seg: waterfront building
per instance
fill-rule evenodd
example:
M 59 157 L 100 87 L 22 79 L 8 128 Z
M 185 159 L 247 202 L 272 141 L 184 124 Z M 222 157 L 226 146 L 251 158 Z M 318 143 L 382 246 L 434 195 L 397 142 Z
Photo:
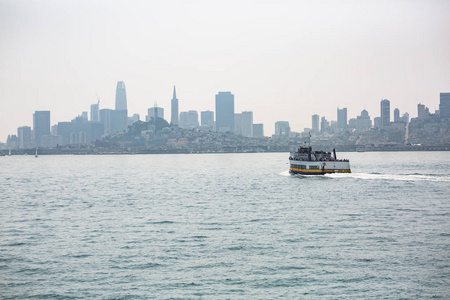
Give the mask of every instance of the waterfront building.
M 289 135 L 290 131 L 289 121 L 277 121 L 275 124 L 275 135 L 281 136 L 282 135 Z
M 177 98 L 176 97 L 176 92 L 175 87 L 174 85 L 173 93 L 173 97 L 171 100 L 171 124 L 178 125 L 179 125 L 179 102 Z
M 337 127 L 343 129 L 345 129 L 347 126 L 347 108 L 338 109 L 340 108 L 338 106 L 337 111 Z
M 263 123 L 262 125 L 262 123 L 260 124 L 253 124 L 253 137 L 264 137 Z
M 60 136 L 61 141 L 56 140 L 57 138 L 48 141 L 49 144 L 54 144 L 55 140 L 57 141 L 59 145 L 78 144 L 84 144 L 95 141 L 101 138 L 104 132 L 105 128 L 103 123 L 98 122 L 88 121 L 81 117 L 75 117 L 72 121 L 68 122 L 58 122 L 57 131 L 57 136 Z M 102 118 L 104 113 L 109 117 L 115 117 L 114 114 L 118 111 L 112 110 L 102 110 Z M 111 127 L 111 122 L 107 125 Z M 110 132 L 106 134 L 114 133 L 115 132 Z
M 54 148 L 60 145 L 63 145 L 63 137 L 59 135 L 43 135 L 41 138 L 41 147 L 48 148 Z
M 18 136 L 14 135 L 8 135 L 6 144 L 8 149 L 14 149 L 19 148 L 19 140 Z
M 18 127 L 18 133 L 17 135 L 19 143 L 18 147 L 24 149 L 33 147 L 32 146 L 32 136 L 31 127 L 28 126 Z
M 234 95 L 230 92 L 219 92 L 215 97 L 216 124 L 216 131 L 221 132 L 234 131 L 235 126 L 234 123 Z
M 390 101 L 386 99 L 382 99 L 380 103 L 380 107 L 381 127 L 386 127 L 390 125 Z
M 313 115 L 312 116 L 312 131 L 315 132 L 319 132 L 319 117 L 320 119 L 319 115 L 315 114 Z
M 241 115 L 242 115 L 242 135 L 248 137 L 252 137 L 253 135 L 253 112 L 251 111 L 243 111 Z
M 41 146 L 41 137 L 45 135 L 50 135 L 50 111 L 36 111 L 33 115 L 33 136 L 34 144 L 37 148 Z
M 127 110 L 127 101 L 125 85 L 123 81 L 118 81 L 117 84 L 116 88 L 115 105 L 115 110 Z
M 450 93 L 440 93 L 440 97 L 439 112 L 441 118 L 450 118 Z
M 90 122 L 91 121 L 98 122 L 99 120 L 99 100 L 96 104 L 92 104 L 90 108 L 91 108 Z

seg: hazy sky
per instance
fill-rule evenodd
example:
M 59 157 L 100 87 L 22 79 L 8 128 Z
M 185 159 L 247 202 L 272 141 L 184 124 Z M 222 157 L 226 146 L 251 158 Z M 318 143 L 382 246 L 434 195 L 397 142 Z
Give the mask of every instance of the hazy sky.
M 156 103 L 165 109 L 165 118 L 169 118 L 173 85 L 176 85 L 181 110 L 215 110 L 214 97 L 218 91 L 231 91 L 235 96 L 235 111 L 252 110 L 255 123 L 263 123 L 266 136 L 274 133 L 274 121 L 288 120 L 293 131 L 302 131 L 304 127 L 311 127 L 311 115 L 316 113 L 330 120 L 336 120 L 336 107 L 348 107 L 348 118 L 353 118 L 366 108 L 372 119 L 380 114 L 380 100 L 387 97 L 391 102 L 391 110 L 398 106 L 402 115 L 406 110 L 413 117 L 417 116 L 417 105 L 420 101 L 433 111 L 438 108 L 440 92 L 450 92 L 450 1 L 244 1 L 78 1 L 36 1 L 0 0 L 0 141 L 5 142 L 8 134 L 17 134 L 17 126 L 32 125 L 32 115 L 35 110 L 51 110 L 51 125 L 61 121 L 69 121 L 96 102 L 96 95 L 100 96 L 100 108 L 114 108 L 116 81 L 123 80 L 126 85 L 129 115 L 139 113 L 144 120 L 148 108 Z

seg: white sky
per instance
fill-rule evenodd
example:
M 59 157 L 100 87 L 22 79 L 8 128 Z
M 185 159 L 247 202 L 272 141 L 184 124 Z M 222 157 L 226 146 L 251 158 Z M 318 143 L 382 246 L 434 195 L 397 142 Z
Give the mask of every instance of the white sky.
M 169 118 L 173 85 L 176 85 L 181 110 L 215 110 L 214 97 L 218 91 L 231 91 L 235 96 L 235 111 L 252 110 L 255 123 L 264 123 L 265 135 L 274 133 L 274 121 L 288 120 L 293 131 L 302 131 L 304 127 L 311 127 L 311 115 L 316 113 L 330 120 L 336 120 L 336 107 L 347 107 L 349 120 L 367 108 L 372 119 L 380 114 L 380 99 L 386 98 L 391 101 L 391 112 L 396 107 L 413 117 L 417 116 L 417 105 L 420 101 L 433 111 L 438 108 L 440 92 L 450 92 L 450 1 L 361 1 L 210 1 L 58 1 L 36 1 L 0 0 L 0 141 L 5 142 L 8 134 L 17 134 L 17 126 L 32 125 L 32 115 L 35 110 L 51 110 L 51 124 L 61 121 L 69 121 L 96 102 L 96 93 L 100 98 L 100 108 L 114 108 L 116 81 L 123 80 L 126 84 L 129 114 L 139 113 L 144 120 L 148 108 L 156 102 L 165 109 L 165 118 Z

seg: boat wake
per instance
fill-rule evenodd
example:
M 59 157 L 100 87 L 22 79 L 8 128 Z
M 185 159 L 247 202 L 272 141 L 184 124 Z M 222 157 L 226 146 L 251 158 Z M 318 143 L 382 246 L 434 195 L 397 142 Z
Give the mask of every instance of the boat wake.
M 418 173 L 410 174 L 393 174 L 371 173 L 351 173 L 349 174 L 327 174 L 326 177 L 339 178 L 352 178 L 368 180 L 384 180 L 407 181 L 427 181 L 446 182 L 450 182 L 450 176 L 445 175 L 431 174 L 416 174 Z

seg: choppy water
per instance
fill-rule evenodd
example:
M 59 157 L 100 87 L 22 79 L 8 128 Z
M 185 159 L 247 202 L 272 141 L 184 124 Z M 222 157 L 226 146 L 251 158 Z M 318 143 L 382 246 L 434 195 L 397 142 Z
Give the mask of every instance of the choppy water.
M 450 298 L 450 152 L 404 152 L 400 153 L 348 153 L 339 155 L 350 159 L 353 173 L 312 177 L 288 174 L 288 154 L 144 155 L 128 156 L 24 156 L 0 157 L 0 298 L 39 299 L 45 298 L 158 299 L 263 299 L 289 298 L 352 299 L 402 299 Z

